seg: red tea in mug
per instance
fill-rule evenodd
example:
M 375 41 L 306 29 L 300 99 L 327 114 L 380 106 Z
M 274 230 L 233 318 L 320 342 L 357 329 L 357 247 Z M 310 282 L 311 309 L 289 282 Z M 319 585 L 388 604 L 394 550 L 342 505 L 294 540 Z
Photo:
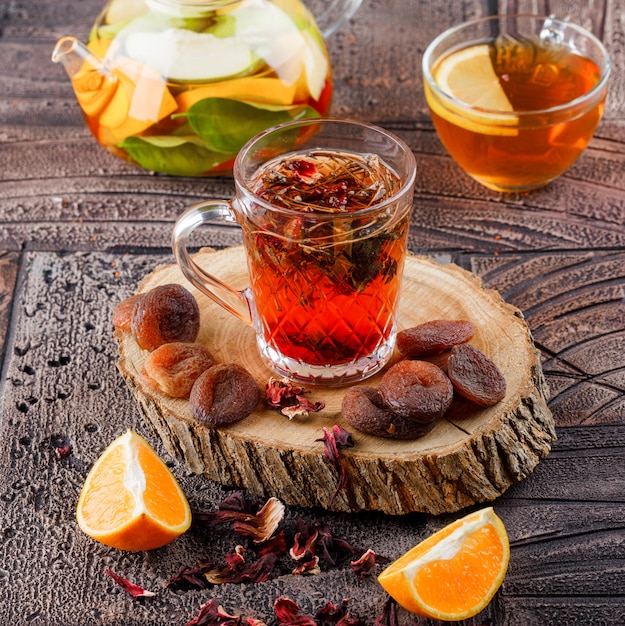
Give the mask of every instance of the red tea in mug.
M 410 147 L 388 131 L 365 123 L 338 119 L 310 119 L 282 124 L 257 135 L 238 153 L 233 170 L 237 194 L 230 200 L 206 200 L 188 208 L 175 224 L 172 240 L 173 253 L 185 277 L 199 290 L 244 323 L 252 327 L 261 362 L 278 375 L 305 384 L 339 386 L 361 381 L 381 370 L 393 354 L 396 337 L 396 320 L 413 200 L 417 161 Z M 243 289 L 237 289 L 195 262 L 188 246 L 197 227 L 216 221 L 237 222 L 241 227 L 250 284 Z
M 355 362 L 381 349 L 393 351 L 395 320 L 410 217 L 410 207 L 388 204 L 378 212 L 374 208 L 397 193 L 401 186 L 400 178 L 376 155 L 315 150 L 283 156 L 265 164 L 250 181 L 249 189 L 276 208 L 287 209 L 279 214 L 264 212 L 261 203 L 255 207 L 256 214 L 240 221 L 244 232 L 252 291 L 267 351 L 276 351 L 288 359 L 314 366 L 323 366 Z

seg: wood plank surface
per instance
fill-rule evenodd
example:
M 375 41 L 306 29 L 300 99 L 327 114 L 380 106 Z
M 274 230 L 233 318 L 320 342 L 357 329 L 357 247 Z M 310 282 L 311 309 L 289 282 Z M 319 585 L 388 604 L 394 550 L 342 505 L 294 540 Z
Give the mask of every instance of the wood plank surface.
M 460 3 L 437 0 L 365 0 L 357 15 L 328 41 L 335 79 L 334 115 L 371 121 L 394 131 L 411 145 L 419 164 L 409 249 L 472 271 L 523 312 L 541 353 L 559 440 L 527 479 L 512 487 L 493 504 L 509 531 L 512 555 L 506 580 L 490 606 L 464 626 L 623 626 L 625 622 L 625 76 L 624 0 L 470 0 Z M 276 625 L 273 603 L 281 594 L 294 598 L 306 614 L 349 597 L 350 612 L 372 626 L 388 599 L 373 577 L 361 580 L 352 573 L 347 554 L 316 576 L 294 576 L 286 559 L 265 584 L 225 584 L 205 590 L 175 591 L 163 587 L 171 575 L 202 558 L 221 558 L 241 542 L 227 526 L 210 529 L 196 525 L 178 541 L 152 553 L 124 554 L 94 543 L 76 528 L 73 508 L 90 465 L 113 438 L 131 426 L 148 438 L 172 467 L 195 510 L 212 511 L 229 490 L 195 475 L 171 458 L 153 432 L 149 431 L 115 367 L 116 351 L 110 319 L 113 306 L 135 290 L 140 280 L 160 264 L 173 262 L 169 244 L 174 219 L 187 206 L 206 197 L 228 198 L 233 192 L 232 180 L 175 178 L 148 173 L 116 159 L 98 147 L 84 125 L 64 69 L 49 60 L 56 39 L 70 33 L 84 40 L 102 5 L 97 1 L 22 0 L 3 4 L 0 14 L 0 353 L 2 357 L 0 443 L 0 623 L 19 626 L 186 625 L 211 597 L 229 610 Z M 486 190 L 460 172 L 438 140 L 423 98 L 420 60 L 430 39 L 449 25 L 498 11 L 567 14 L 593 31 L 607 46 L 614 67 L 604 117 L 588 149 L 567 173 L 543 190 L 506 196 Z M 287 506 L 285 530 L 292 537 L 297 519 L 325 521 L 340 538 L 393 559 L 459 515 L 349 515 Z M 107 567 L 158 594 L 135 602 L 103 573 Z M 200 244 L 220 248 L 241 242 L 237 228 L 207 228 Z M 436 623 L 400 612 L 400 623 L 430 626 Z M 61 459 L 55 449 L 69 443 L 72 454 Z

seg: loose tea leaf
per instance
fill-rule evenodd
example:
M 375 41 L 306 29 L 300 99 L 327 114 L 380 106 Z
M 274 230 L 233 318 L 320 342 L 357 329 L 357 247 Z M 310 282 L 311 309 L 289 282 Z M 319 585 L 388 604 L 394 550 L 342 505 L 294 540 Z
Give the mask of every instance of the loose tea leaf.
M 358 154 L 324 150 L 313 150 L 308 152 L 292 154 L 276 159 L 260 170 L 250 186 L 257 195 L 277 206 L 305 212 L 352 212 L 378 204 L 394 194 L 400 183 L 399 178 L 374 154 Z
M 389 243 L 405 235 L 405 225 L 395 225 L 392 229 L 385 228 L 385 221 L 392 223 L 393 212 L 397 207 L 389 207 L 378 214 L 355 215 L 357 211 L 373 207 L 391 198 L 401 187 L 401 180 L 377 155 L 348 153 L 326 150 L 314 150 L 280 157 L 264 165 L 250 182 L 250 187 L 257 195 L 275 206 L 302 213 L 302 218 L 291 218 L 283 224 L 266 227 L 268 233 L 280 232 L 280 236 L 259 236 L 264 240 L 256 245 L 271 267 L 296 267 L 302 262 L 313 263 L 335 283 L 344 285 L 345 290 L 362 291 L 369 282 L 381 275 L 387 283 L 396 275 L 398 267 L 392 253 L 386 250 Z M 334 220 L 323 221 L 306 219 L 306 214 L 335 216 Z M 297 241 L 299 246 L 286 245 L 290 240 Z

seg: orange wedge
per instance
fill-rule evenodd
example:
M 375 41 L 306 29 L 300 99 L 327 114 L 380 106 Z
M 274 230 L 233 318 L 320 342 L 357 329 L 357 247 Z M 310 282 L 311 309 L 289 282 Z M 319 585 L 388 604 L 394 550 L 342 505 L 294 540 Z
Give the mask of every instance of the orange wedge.
M 474 616 L 486 607 L 502 583 L 507 570 L 509 559 L 509 543 L 506 530 L 500 518 L 488 507 L 468 515 L 450 524 L 423 541 L 387 567 L 378 577 L 380 584 L 395 601 L 410 612 L 434 619 L 449 621 L 462 620 Z
M 78 502 L 76 516 L 79 527 L 89 536 L 100 543 L 122 550 L 137 551 L 159 548 L 175 539 L 189 528 L 191 521 L 191 513 L 186 497 L 172 473 L 147 441 L 129 429 L 125 434 L 113 441 L 96 461 L 85 480 Z
M 497 135 L 518 135 L 518 117 L 512 114 L 513 108 L 493 67 L 488 44 L 479 44 L 456 51 L 445 57 L 432 68 L 432 76 L 436 84 L 443 92 L 456 100 L 473 108 L 461 107 L 439 99 L 426 84 L 426 98 L 431 109 L 447 120 L 463 128 L 484 134 Z

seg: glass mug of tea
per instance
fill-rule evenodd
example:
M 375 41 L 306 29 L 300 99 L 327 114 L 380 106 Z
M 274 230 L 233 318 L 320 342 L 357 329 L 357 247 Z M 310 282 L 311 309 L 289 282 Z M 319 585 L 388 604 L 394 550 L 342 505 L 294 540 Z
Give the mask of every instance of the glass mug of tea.
M 534 15 L 498 15 L 470 21 L 449 29 L 433 40 L 424 53 L 422 65 L 426 98 L 436 130 L 445 148 L 464 171 L 486 187 L 500 192 L 523 192 L 544 186 L 567 170 L 587 146 L 602 116 L 611 62 L 602 43 L 585 29 L 566 20 Z
M 172 238 L 173 253 L 185 277 L 201 291 L 254 328 L 262 361 L 278 374 L 303 383 L 334 386 L 359 381 L 377 372 L 386 364 L 394 349 L 398 303 L 413 201 L 416 165 L 413 153 L 403 141 L 381 128 L 350 120 L 318 119 L 289 122 L 260 133 L 243 147 L 234 164 L 235 197 L 231 200 L 209 200 L 190 207 L 177 219 Z M 239 291 L 210 274 L 210 267 L 199 267 L 189 251 L 191 233 L 201 225 L 218 219 L 237 222 L 242 231 L 250 285 Z

